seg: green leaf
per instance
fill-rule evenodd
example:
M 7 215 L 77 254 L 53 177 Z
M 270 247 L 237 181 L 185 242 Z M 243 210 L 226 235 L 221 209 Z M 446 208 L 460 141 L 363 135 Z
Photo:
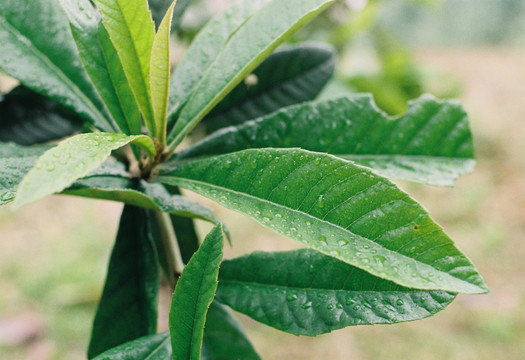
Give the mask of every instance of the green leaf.
M 155 36 L 152 49 L 150 72 L 150 83 L 155 126 L 158 140 L 161 144 L 165 144 L 166 136 L 168 98 L 170 73 L 170 28 L 173 12 L 176 1 L 174 1 L 168 10 Z
M 194 91 L 197 85 L 205 73 L 206 69 L 211 65 L 234 31 L 250 17 L 253 13 L 267 4 L 271 0 L 243 0 L 237 2 L 225 11 L 211 19 L 209 23 L 200 31 L 194 40 L 183 58 L 175 69 L 171 78 L 170 86 L 169 105 L 169 125 L 172 125 L 176 115 Z
M 225 207 L 244 213 L 264 225 L 309 247 L 367 271 L 381 278 L 387 279 L 407 287 L 422 289 L 469 293 L 485 293 L 487 288 L 474 266 L 456 247 L 438 225 L 433 222 L 426 211 L 405 193 L 389 181 L 363 167 L 333 156 L 296 149 L 254 149 L 200 160 L 183 162 L 158 177 L 157 181 L 186 188 L 214 200 Z
M 250 148 L 268 147 L 281 148 L 299 147 L 316 152 L 327 152 L 372 168 L 384 176 L 442 186 L 451 186 L 456 178 L 473 170 L 474 165 L 472 140 L 467 116 L 461 106 L 455 101 L 440 101 L 428 95 L 410 103 L 407 114 L 392 118 L 377 109 L 371 97 L 367 95 L 299 105 L 287 108 L 268 116 L 217 132 L 181 153 L 180 157 L 184 158 L 232 152 Z
M 157 323 L 157 296 L 159 288 L 159 270 L 155 247 L 147 211 L 143 209 L 126 205 L 122 213 L 118 233 L 109 264 L 105 285 L 95 317 L 92 334 L 88 351 L 88 358 L 92 358 L 109 349 L 145 335 L 155 334 Z
M 119 346 L 107 351 L 92 360 L 165 360 L 171 359 L 172 352 L 169 332 L 165 332 L 160 334 L 145 336 Z
M 75 132 L 80 130 L 83 120 L 69 110 L 62 107 L 57 102 L 36 93 L 23 86 L 18 86 L 3 97 L 0 101 L 0 141 L 7 142 L 11 141 L 21 145 L 28 145 L 55 140 L 71 135 Z
M 12 143 L 4 143 L 0 142 L 0 205 L 6 204 L 14 200 L 17 187 L 29 170 L 33 168 L 38 159 L 41 154 L 50 149 L 50 146 L 41 145 L 29 147 L 16 145 Z
M 207 129 L 216 129 L 230 125 L 240 124 L 248 120 L 262 116 L 284 107 L 314 99 L 319 93 L 332 75 L 335 67 L 336 54 L 332 48 L 320 43 L 305 43 L 279 50 L 266 59 L 259 67 L 221 101 L 203 120 Z
M 151 51 L 153 44 L 155 33 L 154 25 L 148 7 L 147 0 L 130 1 L 124 0 L 94 0 L 102 18 L 103 23 L 120 58 L 124 72 L 140 109 L 151 136 L 155 137 L 154 115 L 152 106 L 149 77 L 150 71 Z
M 211 210 L 197 203 L 192 202 L 183 196 L 170 194 L 162 185 L 150 183 L 141 179 L 130 179 L 128 175 L 120 173 L 113 164 L 108 167 L 107 163 L 102 168 L 84 178 L 79 180 L 63 192 L 63 194 L 123 202 L 127 204 L 190 218 L 198 218 L 216 224 L 220 222 Z
M 100 16 L 89 0 L 61 0 L 61 4 L 69 18 L 71 30 L 85 68 L 89 76 L 110 113 L 121 130 L 128 134 L 141 134 L 141 120 L 140 113 L 122 67 L 119 56 L 110 40 L 107 32 L 102 25 Z
M 252 71 L 284 41 L 297 30 L 331 4 L 335 0 L 291 0 L 284 2 L 280 0 L 272 0 L 267 5 L 247 20 L 231 37 L 213 63 L 208 69 L 181 113 L 168 139 L 172 149 L 181 142 L 185 136 L 217 103 Z
M 59 192 L 71 185 L 78 179 L 84 177 L 103 163 L 112 151 L 132 142 L 143 147 L 151 154 L 155 152 L 152 140 L 145 135 L 127 136 L 123 134 L 95 133 L 76 135 L 63 141 L 59 145 L 45 152 L 38 160 L 34 168 L 29 171 L 18 187 L 18 192 L 13 206 L 17 208 L 51 194 Z
M 174 360 L 199 360 L 201 355 L 201 348 L 205 322 L 208 309 L 213 300 L 217 286 L 217 278 L 223 253 L 223 242 L 222 227 L 220 223 L 211 230 L 198 250 L 191 259 L 179 279 L 173 296 L 169 318 L 169 322 Z
M 209 309 L 206 319 L 203 342 L 201 360 L 231 360 L 232 358 L 246 360 L 259 360 L 261 359 L 247 338 L 239 323 L 229 312 L 224 306 L 213 300 Z
M 378 278 L 364 271 L 333 258 L 309 249 L 303 249 L 287 252 L 268 253 L 258 252 L 222 263 L 219 278 L 219 286 L 217 292 L 217 300 L 250 317 L 265 324 L 296 335 L 315 336 L 348 326 L 358 325 L 389 324 L 420 319 L 431 316 L 443 309 L 455 298 L 455 294 L 439 291 L 426 291 L 401 287 L 389 281 Z
M 68 24 L 60 5 L 57 1 L 39 0 L 3 0 L 0 16 L 0 43 L 2 47 L 0 54 L 0 70 L 19 80 L 27 87 L 54 100 L 77 113 L 83 118 L 102 130 L 109 131 L 115 130 L 115 126 L 100 110 L 103 106 L 79 61 L 74 42 L 69 31 Z

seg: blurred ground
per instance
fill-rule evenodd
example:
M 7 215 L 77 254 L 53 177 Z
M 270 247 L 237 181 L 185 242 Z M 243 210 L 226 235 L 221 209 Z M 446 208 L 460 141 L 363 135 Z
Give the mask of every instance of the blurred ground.
M 523 124 L 525 113 L 525 51 L 486 48 L 473 50 L 445 50 L 417 51 L 416 58 L 420 66 L 436 68 L 457 78 L 463 85 L 462 101 L 471 117 L 478 159 L 478 165 L 474 174 L 462 178 L 452 190 L 406 184 L 401 185 L 423 204 L 478 267 L 491 289 L 491 294 L 480 296 L 461 296 L 444 311 L 429 319 L 392 326 L 373 326 L 349 328 L 315 338 L 297 337 L 279 332 L 242 317 L 250 336 L 264 359 L 351 359 L 355 360 L 414 359 L 480 360 L 487 359 L 525 359 L 525 261 L 525 247 L 523 243 L 525 232 L 525 159 L 525 132 Z M 121 204 L 72 198 L 62 196 L 42 200 L 12 214 L 8 206 L 0 208 L 0 353 L 0 359 L 70 360 L 83 359 L 97 300 L 100 294 L 107 261 L 117 226 Z M 207 202 L 232 229 L 235 248 L 226 250 L 228 258 L 254 250 L 282 250 L 297 246 L 292 241 L 277 237 L 246 218 Z M 201 234 L 209 227 L 201 223 Z

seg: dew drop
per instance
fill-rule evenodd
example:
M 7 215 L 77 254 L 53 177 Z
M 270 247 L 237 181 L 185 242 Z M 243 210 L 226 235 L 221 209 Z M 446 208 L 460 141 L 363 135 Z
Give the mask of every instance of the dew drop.
M 348 244 L 348 240 L 344 239 L 340 239 L 338 242 L 338 245 L 342 247 L 347 245 Z
M 297 295 L 295 294 L 288 294 L 286 298 L 287 301 L 295 301 L 297 299 Z
M 301 305 L 302 310 L 303 309 L 308 309 L 312 307 L 312 302 L 308 302 Z
M 401 306 L 405 305 L 404 304 L 404 301 L 401 299 L 399 299 L 396 301 L 396 305 Z
M 327 310 L 332 310 L 336 307 L 332 304 L 328 304 L 327 306 Z
M 327 238 L 324 236 L 319 236 L 318 240 L 320 245 L 324 247 L 325 246 L 327 246 Z

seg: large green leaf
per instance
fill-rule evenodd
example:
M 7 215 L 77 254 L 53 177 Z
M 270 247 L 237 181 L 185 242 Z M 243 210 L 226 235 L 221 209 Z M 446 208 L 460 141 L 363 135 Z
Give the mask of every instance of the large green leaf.
M 107 351 L 94 358 L 93 360 L 170 360 L 172 352 L 169 332 L 165 332 L 160 334 L 145 336 L 135 340 L 131 341 Z
M 169 322 L 174 360 L 200 360 L 202 341 L 206 316 L 209 307 L 213 300 L 217 286 L 217 278 L 223 253 L 223 243 L 222 226 L 219 224 L 208 234 L 203 243 L 188 263 L 179 279 L 173 296 L 169 318 Z
M 14 200 L 17 187 L 24 177 L 34 166 L 40 156 L 51 147 L 43 145 L 30 147 L 16 145 L 12 143 L 4 143 L 0 142 L 0 205 L 3 205 Z
M 428 95 L 410 103 L 409 111 L 404 115 L 392 118 L 377 109 L 371 97 L 366 95 L 294 106 L 233 128 L 223 129 L 179 154 L 183 158 L 232 152 L 244 149 L 264 147 L 284 148 L 299 147 L 318 152 L 327 152 L 374 169 L 384 176 L 430 184 L 451 186 L 456 178 L 472 171 L 474 165 L 472 140 L 467 116 L 461 106 L 455 101 L 440 101 Z
M 439 312 L 453 300 L 456 295 L 441 291 L 426 291 L 401 287 L 394 283 L 376 277 L 364 271 L 330 257 L 309 249 L 303 249 L 288 252 L 268 253 L 258 252 L 222 263 L 219 278 L 219 286 L 217 292 L 217 300 L 230 306 L 234 309 L 270 326 L 297 335 L 315 336 L 348 326 L 374 324 L 391 324 L 424 318 Z
M 59 103 L 71 109 L 102 130 L 111 131 L 116 128 L 101 111 L 102 104 L 81 65 L 68 26 L 67 20 L 58 2 L 45 0 L 3 0 L 0 16 L 0 43 L 2 47 L 0 54 L 0 69 L 15 78 L 20 80 L 24 85 L 41 94 L 50 97 Z
M 28 145 L 55 140 L 68 136 L 81 129 L 83 120 L 73 112 L 61 106 L 55 101 L 45 97 L 23 86 L 18 86 L 2 98 L 0 98 L 0 141 L 5 142 L 11 141 L 23 145 Z
M 125 73 L 149 131 L 151 135 L 155 136 L 154 116 L 151 99 L 149 76 L 150 72 L 151 51 L 153 44 L 155 33 L 154 25 L 148 7 L 147 0 L 130 1 L 124 0 L 94 0 L 102 18 L 103 23 L 120 58 Z
M 101 97 L 119 128 L 126 134 L 141 134 L 141 122 L 140 113 L 122 67 L 119 56 L 110 40 L 107 32 L 102 25 L 100 16 L 89 0 L 61 0 L 61 4 L 69 18 L 71 30 L 77 46 L 82 61 L 87 72 Z
M 252 149 L 206 159 L 183 162 L 157 178 L 158 181 L 185 188 L 210 198 L 227 207 L 243 213 L 279 233 L 292 238 L 309 247 L 365 270 L 379 277 L 393 281 L 403 286 L 423 289 L 470 293 L 482 293 L 487 291 L 486 285 L 471 262 L 457 249 L 449 238 L 420 205 L 389 181 L 365 168 L 334 156 L 297 149 Z
M 251 72 L 283 42 L 296 31 L 332 3 L 335 0 L 291 0 L 284 2 L 280 0 L 271 0 L 267 5 L 247 20 L 231 37 L 213 63 L 208 69 L 181 113 L 168 139 L 172 148 L 179 144 L 187 133 L 229 92 Z
M 270 113 L 281 108 L 306 101 L 313 100 L 319 93 L 332 75 L 334 70 L 336 55 L 331 47 L 318 43 L 304 43 L 277 51 L 256 68 L 253 73 L 234 89 L 203 119 L 207 129 L 216 129 L 230 125 L 238 124 Z
M 105 285 L 95 317 L 92 334 L 88 351 L 88 358 L 92 358 L 107 350 L 142 336 L 155 334 L 157 323 L 157 296 L 159 288 L 159 270 L 155 247 L 147 211 L 143 209 L 127 205 L 123 209 L 116 241 L 110 259 Z
M 211 65 L 234 31 L 252 15 L 257 10 L 266 4 L 271 0 L 240 0 L 222 13 L 214 17 L 199 33 L 193 41 L 190 47 L 184 57 L 174 70 L 170 85 L 169 106 L 169 125 L 172 125 L 176 115 L 188 99 L 205 73 L 206 69 Z
M 173 10 L 177 0 L 175 0 L 169 8 L 155 36 L 152 48 L 150 72 L 150 82 L 155 128 L 155 132 L 160 143 L 165 144 L 166 138 L 168 98 L 170 73 L 170 27 L 173 14 Z
M 34 168 L 29 171 L 18 187 L 17 194 L 14 204 L 16 208 L 62 190 L 73 184 L 76 180 L 85 176 L 97 168 L 105 161 L 112 151 L 132 142 L 143 147 L 151 154 L 155 152 L 152 140 L 144 135 L 127 136 L 123 134 L 95 133 L 76 135 L 63 141 L 59 145 L 45 152 L 38 160 Z
M 203 360 L 229 360 L 233 359 L 252 360 L 259 360 L 261 359 L 247 338 L 239 323 L 228 311 L 223 305 L 213 301 L 210 306 L 206 319 L 201 358 Z

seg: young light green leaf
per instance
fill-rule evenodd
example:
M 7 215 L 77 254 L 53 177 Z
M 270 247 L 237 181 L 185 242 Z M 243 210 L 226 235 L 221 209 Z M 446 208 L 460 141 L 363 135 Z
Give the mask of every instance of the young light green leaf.
M 169 318 L 169 322 L 174 360 L 200 360 L 201 354 L 201 348 L 205 322 L 208 309 L 213 300 L 217 286 L 217 279 L 219 268 L 223 253 L 223 243 L 222 226 L 219 224 L 207 235 L 203 243 L 188 263 L 179 279 L 173 296 Z
M 180 156 L 184 158 L 233 152 L 249 148 L 269 147 L 280 148 L 299 147 L 318 152 L 327 152 L 372 168 L 384 176 L 442 186 L 451 186 L 456 178 L 473 170 L 474 165 L 472 137 L 469 129 L 468 118 L 461 106 L 456 101 L 440 101 L 428 95 L 410 103 L 406 114 L 392 118 L 378 110 L 370 96 L 365 95 L 293 106 L 256 120 L 218 132 L 182 152 Z
M 103 293 L 95 317 L 92 334 L 88 351 L 88 358 L 92 358 L 114 347 L 146 335 L 156 334 L 157 318 L 157 297 L 159 286 L 159 270 L 155 247 L 147 211 L 143 209 L 127 205 L 123 209 L 116 241 L 111 255 Z
M 14 200 L 17 187 L 24 177 L 34 166 L 40 156 L 52 147 L 45 145 L 33 146 L 29 147 L 17 145 L 10 143 L 0 143 L 0 205 L 6 204 Z
M 74 42 L 71 36 L 68 24 L 60 5 L 57 1 L 39 0 L 3 0 L 0 16 L 0 43 L 2 47 L 0 54 L 0 70 L 19 80 L 27 87 L 54 100 L 77 113 L 84 119 L 103 131 L 113 131 L 117 128 L 100 110 L 103 106 L 79 61 Z
M 150 83 L 155 126 L 158 140 L 161 144 L 165 144 L 166 140 L 167 113 L 169 89 L 170 67 L 170 28 L 173 15 L 173 11 L 176 1 L 174 1 L 168 10 L 155 36 L 152 49 L 150 72 Z
M 168 139 L 172 149 L 179 144 L 188 132 L 229 92 L 251 72 L 285 40 L 301 27 L 331 4 L 335 0 L 291 0 L 284 2 L 280 0 L 272 0 L 263 8 L 247 20 L 231 37 L 197 86 L 195 91 L 182 111 Z
M 236 125 L 258 117 L 266 115 L 287 106 L 315 99 L 334 72 L 336 56 L 334 49 L 321 43 L 305 43 L 281 49 L 271 55 L 217 105 L 203 120 L 207 130 L 212 130 L 231 125 Z
M 51 194 L 59 192 L 71 185 L 78 179 L 85 176 L 98 167 L 105 161 L 112 151 L 130 143 L 134 143 L 142 147 L 151 155 L 156 154 L 152 140 L 144 135 L 127 136 L 123 134 L 95 133 L 76 135 L 63 141 L 59 145 L 45 152 L 38 160 L 34 168 L 27 174 L 18 187 L 14 207 L 17 208 Z
M 172 126 L 176 115 L 187 101 L 209 66 L 211 65 L 234 31 L 252 15 L 256 11 L 265 5 L 271 0 L 242 0 L 237 2 L 222 13 L 214 17 L 210 21 L 198 34 L 192 42 L 190 47 L 181 61 L 175 69 L 171 79 L 170 85 L 168 125 Z M 176 7 L 176 9 L 183 1 L 179 1 Z
M 172 353 L 170 338 L 170 334 L 168 331 L 160 334 L 145 336 L 135 340 L 131 341 L 107 351 L 94 358 L 93 360 L 162 360 L 167 360 L 171 359 Z
M 456 248 L 450 239 L 419 204 L 389 181 L 360 166 L 333 156 L 296 149 L 255 149 L 199 160 L 183 162 L 158 177 L 157 181 L 186 188 L 216 201 L 222 205 L 245 214 L 273 230 L 298 241 L 306 246 L 403 286 L 422 289 L 470 293 L 483 293 L 487 291 L 486 285 L 472 263 Z
M 216 301 L 212 301 L 206 319 L 202 349 L 201 360 L 231 360 L 232 358 L 246 360 L 262 360 L 247 338 L 239 323 L 229 312 L 226 307 L 220 304 Z
M 150 71 L 151 51 L 155 34 L 154 25 L 148 7 L 147 0 L 130 1 L 122 0 L 94 0 L 102 18 L 103 23 L 120 58 L 122 66 L 151 136 L 156 137 L 149 77 Z
M 80 57 L 89 76 L 114 120 L 122 131 L 128 135 L 141 133 L 141 122 L 140 113 L 122 67 L 119 56 L 110 40 L 107 32 L 102 25 L 100 16 L 89 0 L 60 0 L 65 11 L 69 18 L 71 30 L 79 51 Z
M 70 110 L 63 107 L 55 101 L 45 97 L 23 86 L 18 86 L 0 99 L 0 141 L 5 142 L 11 141 L 21 145 L 30 145 L 47 142 L 63 138 L 81 130 L 84 120 Z
M 217 300 L 250 317 L 265 324 L 296 335 L 315 336 L 348 326 L 378 324 L 391 324 L 428 317 L 442 310 L 455 298 L 455 294 L 439 291 L 426 291 L 401 287 L 394 283 L 376 277 L 364 271 L 333 258 L 309 249 L 294 250 L 296 251 L 270 253 L 256 252 L 246 256 L 222 262 L 219 277 L 219 286 L 217 290 Z

